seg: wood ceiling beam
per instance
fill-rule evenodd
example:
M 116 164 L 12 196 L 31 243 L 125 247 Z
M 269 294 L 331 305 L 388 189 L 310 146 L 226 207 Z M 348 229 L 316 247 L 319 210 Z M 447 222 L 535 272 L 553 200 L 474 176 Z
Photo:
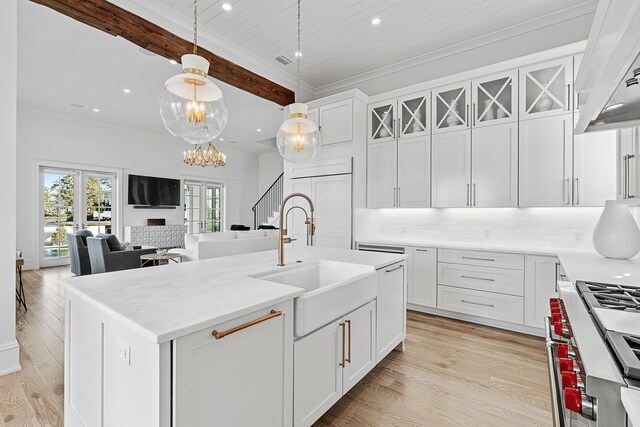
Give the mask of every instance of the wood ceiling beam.
M 112 35 L 121 37 L 143 48 L 166 58 L 180 62 L 180 56 L 193 51 L 193 43 L 183 39 L 139 16 L 132 13 L 105 0 L 30 0 L 36 3 L 43 5 L 83 23 Z M 217 79 L 240 89 L 276 103 L 282 106 L 288 105 L 294 102 L 294 92 L 253 72 L 198 46 L 198 54 L 210 61 L 209 75 Z

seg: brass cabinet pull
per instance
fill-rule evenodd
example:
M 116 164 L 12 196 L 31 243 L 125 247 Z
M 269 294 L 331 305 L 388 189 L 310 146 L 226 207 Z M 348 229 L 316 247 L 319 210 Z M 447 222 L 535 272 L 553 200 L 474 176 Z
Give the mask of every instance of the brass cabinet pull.
M 351 363 L 351 320 L 346 320 L 345 322 L 348 326 L 348 345 L 347 343 L 348 349 L 348 357 L 346 360 L 346 362 Z
M 220 332 L 216 330 L 213 331 L 212 334 L 215 339 L 221 339 L 236 332 L 240 331 L 273 318 L 278 317 L 282 315 L 282 311 L 276 310 L 271 310 L 270 314 L 264 316 L 228 330 L 226 331 Z
M 342 352 L 341 361 L 338 366 L 345 367 L 345 323 L 341 321 L 340 326 L 342 329 Z

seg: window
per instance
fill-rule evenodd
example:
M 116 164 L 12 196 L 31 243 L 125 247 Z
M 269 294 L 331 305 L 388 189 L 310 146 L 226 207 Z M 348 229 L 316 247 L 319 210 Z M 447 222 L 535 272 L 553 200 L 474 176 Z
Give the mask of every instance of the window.
M 188 233 L 192 234 L 218 232 L 224 230 L 223 214 L 224 210 L 223 197 L 224 199 L 224 185 L 217 183 L 190 181 L 186 181 L 184 187 L 184 205 L 185 213 L 184 217 Z

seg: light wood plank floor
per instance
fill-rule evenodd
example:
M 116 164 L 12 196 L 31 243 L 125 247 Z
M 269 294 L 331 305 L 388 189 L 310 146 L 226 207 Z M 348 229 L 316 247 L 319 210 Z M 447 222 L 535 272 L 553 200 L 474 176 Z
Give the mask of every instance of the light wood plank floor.
M 404 353 L 393 352 L 320 419 L 315 426 L 550 426 L 551 422 L 544 344 L 542 339 L 468 323 L 414 312 L 408 314 L 408 334 Z M 0 377 L 0 426 L 63 426 L 63 375 L 64 291 L 60 280 L 70 275 L 67 267 L 24 272 L 23 277 L 29 310 L 25 313 L 21 308 L 17 314 L 17 337 L 21 347 L 21 371 Z

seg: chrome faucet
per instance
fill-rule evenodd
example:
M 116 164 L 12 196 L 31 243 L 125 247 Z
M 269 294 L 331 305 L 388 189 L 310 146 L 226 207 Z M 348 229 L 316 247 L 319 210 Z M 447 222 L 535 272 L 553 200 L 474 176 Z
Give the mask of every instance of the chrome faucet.
M 305 215 L 305 223 L 307 227 L 307 246 L 313 246 L 315 241 L 315 230 L 314 215 L 315 211 L 313 203 L 309 197 L 302 193 L 292 193 L 284 198 L 280 208 L 279 231 L 278 262 L 277 266 L 284 266 L 284 244 L 297 240 L 286 236 L 287 235 L 288 213 L 294 209 L 299 209 L 303 211 Z M 285 212 L 283 213 L 286 204 L 292 197 L 301 197 L 307 200 L 310 210 L 308 215 L 306 210 L 300 206 L 294 205 Z

